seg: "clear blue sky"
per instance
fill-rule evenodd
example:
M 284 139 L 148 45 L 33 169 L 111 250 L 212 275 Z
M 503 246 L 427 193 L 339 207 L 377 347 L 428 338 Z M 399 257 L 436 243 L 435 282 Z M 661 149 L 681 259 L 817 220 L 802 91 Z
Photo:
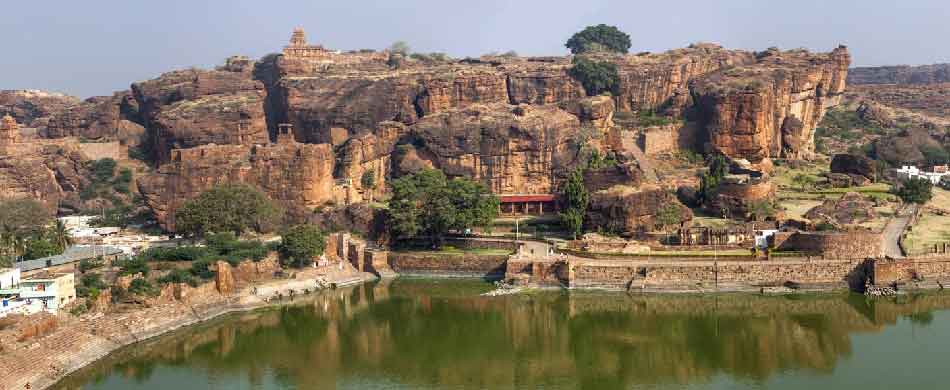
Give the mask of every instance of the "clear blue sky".
M 229 55 L 240 54 L 256 57 L 281 49 L 295 26 L 305 27 L 311 40 L 334 49 L 383 48 L 397 40 L 406 40 L 415 51 L 443 51 L 455 56 L 475 56 L 492 51 L 512 50 L 531 55 L 567 53 L 562 44 L 571 34 L 587 25 L 600 23 L 615 24 L 633 37 L 633 51 L 661 51 L 699 41 L 718 42 L 729 48 L 761 49 L 771 46 L 786 48 L 804 47 L 825 52 L 841 43 L 849 45 L 856 65 L 925 64 L 950 61 L 950 1 L 946 0 L 717 0 L 570 0 L 387 0 L 160 0 L 43 0 L 23 1 L 5 0 L 0 19 L 0 38 L 4 53 L 0 62 L 0 89 L 45 89 L 86 97 L 127 88 L 131 82 L 155 77 L 163 72 L 191 66 L 208 67 L 219 63 Z

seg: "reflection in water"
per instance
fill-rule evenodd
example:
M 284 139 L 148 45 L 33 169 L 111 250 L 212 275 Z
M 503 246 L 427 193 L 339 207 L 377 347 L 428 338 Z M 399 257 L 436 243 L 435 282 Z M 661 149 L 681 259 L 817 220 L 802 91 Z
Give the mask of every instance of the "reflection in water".
M 789 373 L 801 376 L 833 376 L 838 363 L 854 356 L 853 336 L 863 333 L 876 334 L 897 323 L 918 327 L 935 324 L 934 311 L 950 308 L 950 295 L 934 294 L 873 301 L 849 294 L 772 297 L 744 295 L 672 296 L 550 292 L 491 298 L 477 296 L 491 286 L 475 281 L 444 281 L 402 279 L 342 290 L 329 291 L 293 305 L 231 317 L 128 348 L 62 381 L 60 388 L 110 389 L 131 388 L 290 388 L 313 389 L 354 388 L 580 388 L 603 389 L 712 384 L 725 378 L 736 383 L 763 383 Z

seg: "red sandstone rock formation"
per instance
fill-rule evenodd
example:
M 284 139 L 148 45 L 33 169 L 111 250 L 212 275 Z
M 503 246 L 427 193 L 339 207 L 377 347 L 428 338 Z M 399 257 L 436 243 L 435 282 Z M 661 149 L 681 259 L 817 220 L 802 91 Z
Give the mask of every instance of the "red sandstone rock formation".
M 422 141 L 426 152 L 430 154 L 433 165 L 441 169 L 449 175 L 470 177 L 483 182 L 495 193 L 552 193 L 555 187 L 555 177 L 558 172 L 576 164 L 577 148 L 571 141 L 581 123 L 576 117 L 554 106 L 542 106 L 474 105 L 467 108 L 437 113 L 425 117 L 412 128 L 413 135 Z
M 138 182 L 139 190 L 163 227 L 174 231 L 174 211 L 185 201 L 194 197 L 218 184 L 232 182 L 247 183 L 259 187 L 271 198 L 280 201 L 290 208 L 301 207 L 311 209 L 334 199 L 333 180 L 334 157 L 330 144 L 306 144 L 289 143 L 273 145 L 212 145 L 174 151 L 170 162 L 161 166 L 154 174 L 143 177 Z
M 693 217 L 691 210 L 681 204 L 674 195 L 664 189 L 653 187 L 645 187 L 637 188 L 622 186 L 616 186 L 609 189 L 592 193 L 589 208 L 585 220 L 585 224 L 591 230 L 601 230 L 609 232 L 628 234 L 651 230 L 656 227 L 656 217 L 657 211 L 664 207 L 671 205 L 679 210 L 679 222 L 690 221 Z
M 837 105 L 844 90 L 850 56 L 845 48 L 840 47 L 827 54 L 814 54 L 803 51 L 780 52 L 776 49 L 760 53 L 755 64 L 730 68 L 699 79 L 691 85 L 692 94 L 709 136 L 710 148 L 732 157 L 747 159 L 754 162 L 767 157 L 808 158 L 814 150 L 813 134 L 815 127 L 829 107 Z
M 158 161 L 165 162 L 169 160 L 171 149 L 192 147 L 209 144 L 226 144 L 249 145 L 267 143 L 268 137 L 264 108 L 266 95 L 263 83 L 252 79 L 251 73 L 238 68 L 241 72 L 225 71 L 187 70 L 167 73 L 156 79 L 132 85 L 133 94 L 140 107 L 140 115 L 150 132 L 151 142 Z
M 80 103 L 63 108 L 51 114 L 45 128 L 40 132 L 48 138 L 79 137 L 83 139 L 95 141 L 118 141 L 127 146 L 136 146 L 142 141 L 145 134 L 145 128 L 132 120 L 137 115 L 138 104 L 128 91 L 116 92 L 113 96 L 103 96 L 90 98 Z
M 67 107 L 80 103 L 78 98 L 57 93 L 32 90 L 5 90 L 0 92 L 0 114 L 10 114 L 19 123 L 26 127 L 42 127 L 50 115 Z
M 79 210 L 81 202 L 79 192 L 89 183 L 87 170 L 83 163 L 86 159 L 75 146 L 64 144 L 50 144 L 42 145 L 21 143 L 8 148 L 9 153 L 0 153 L 0 198 L 33 198 L 45 203 L 54 212 L 59 206 Z

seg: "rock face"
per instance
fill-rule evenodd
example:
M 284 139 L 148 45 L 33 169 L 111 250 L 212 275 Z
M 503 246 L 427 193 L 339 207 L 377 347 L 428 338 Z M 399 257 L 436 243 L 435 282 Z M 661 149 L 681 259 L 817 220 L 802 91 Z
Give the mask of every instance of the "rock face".
M 876 180 L 876 171 L 873 160 L 869 159 L 868 157 L 849 154 L 837 154 L 832 158 L 830 169 L 832 173 L 836 173 L 854 175 L 859 175 L 871 181 Z
M 50 115 L 45 130 L 40 133 L 48 138 L 79 137 L 84 140 L 97 141 L 120 141 L 123 145 L 136 146 L 142 142 L 145 135 L 145 128 L 130 119 L 138 117 L 138 106 L 136 102 L 128 91 L 116 92 L 112 97 L 94 97 L 77 104 L 63 108 Z
M 234 182 L 251 184 L 260 188 L 271 198 L 279 201 L 289 208 L 299 207 L 312 208 L 333 200 L 335 196 L 333 178 L 334 156 L 330 144 L 308 144 L 284 143 L 275 145 L 215 145 L 175 150 L 170 163 L 162 165 L 154 174 L 143 177 L 138 182 L 139 190 L 163 227 L 174 231 L 174 211 L 185 201 L 194 197 L 218 184 Z
M 691 86 L 691 93 L 709 137 L 708 148 L 731 157 L 747 159 L 754 162 L 766 157 L 807 158 L 814 152 L 814 130 L 829 107 L 837 105 L 844 90 L 850 56 L 846 48 L 840 47 L 827 54 L 813 54 L 803 51 L 781 52 L 773 49 L 759 54 L 755 64 L 730 68 L 695 81 Z
M 78 193 L 89 183 L 87 169 L 83 163 L 86 159 L 76 146 L 52 143 L 43 145 L 31 144 L 19 144 L 10 149 L 10 153 L 0 153 L 0 197 L 21 198 L 33 198 L 46 204 L 51 211 L 60 208 L 80 209 L 81 200 Z
M 691 210 L 681 204 L 672 193 L 663 189 L 646 187 L 637 189 L 632 187 L 616 186 L 610 189 L 596 192 L 592 194 L 588 211 L 585 220 L 585 225 L 592 230 L 602 229 L 606 231 L 627 234 L 654 229 L 657 224 L 656 215 L 659 210 L 665 207 L 675 207 L 679 215 L 678 223 L 691 220 L 693 216 Z
M 45 120 L 52 114 L 79 103 L 78 98 L 62 94 L 32 90 L 2 90 L 0 94 L 0 115 L 9 114 L 19 123 L 26 127 L 41 127 L 45 125 Z
M 413 135 L 421 141 L 434 166 L 441 169 L 448 175 L 470 177 L 483 182 L 495 193 L 551 193 L 556 186 L 554 178 L 559 171 L 576 164 L 576 147 L 571 146 L 571 138 L 580 124 L 578 118 L 554 106 L 541 106 L 475 105 L 467 108 L 437 113 L 425 117 L 412 128 Z
M 235 287 L 235 279 L 231 265 L 227 262 L 223 261 L 217 261 L 216 264 L 215 283 L 215 287 L 218 292 L 222 294 L 228 294 L 234 291 Z
M 858 67 L 850 69 L 847 83 L 856 85 L 879 84 L 933 84 L 950 82 L 950 64 L 933 64 L 935 65 L 913 66 Z
M 269 141 L 264 109 L 266 94 L 263 83 L 253 80 L 251 71 L 242 67 L 224 67 L 240 71 L 218 70 L 187 70 L 167 73 L 156 79 L 132 85 L 132 92 L 138 104 L 141 119 L 148 129 L 153 152 L 160 163 L 169 161 L 172 149 L 193 147 L 212 143 L 242 145 L 265 144 Z
M 692 45 L 688 48 L 671 50 L 663 53 L 633 56 L 629 55 L 613 59 L 618 65 L 620 76 L 619 93 L 617 97 L 618 108 L 622 110 L 640 110 L 645 109 L 662 112 L 677 116 L 690 104 L 688 88 L 691 81 L 727 68 L 755 63 L 755 59 L 752 53 L 734 50 L 726 50 L 715 44 L 701 43 Z

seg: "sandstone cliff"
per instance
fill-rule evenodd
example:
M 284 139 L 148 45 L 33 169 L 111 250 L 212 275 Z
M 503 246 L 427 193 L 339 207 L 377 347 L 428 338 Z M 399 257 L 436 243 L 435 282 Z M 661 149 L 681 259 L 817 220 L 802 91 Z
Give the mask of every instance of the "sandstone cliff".
M 442 112 L 426 116 L 412 128 L 413 135 L 421 141 L 422 147 L 430 156 L 434 166 L 441 169 L 450 176 L 466 176 L 483 182 L 495 193 L 551 193 L 555 189 L 557 173 L 577 163 L 577 145 L 572 143 L 572 139 L 580 125 L 578 118 L 554 106 L 541 106 L 475 105 L 464 109 Z
M 81 102 L 78 98 L 62 94 L 35 90 L 2 90 L 0 94 L 0 115 L 9 114 L 19 123 L 24 126 L 33 128 L 45 126 L 45 122 L 51 114 Z
M 58 109 L 50 115 L 45 128 L 41 129 L 40 134 L 48 138 L 78 137 L 85 140 L 96 141 L 118 141 L 127 146 L 138 146 L 145 135 L 145 128 L 132 120 L 138 117 L 138 105 L 128 91 L 122 91 L 110 96 L 93 97 L 82 102 Z
M 132 92 L 139 106 L 140 117 L 148 130 L 149 140 L 156 159 L 161 162 L 167 162 L 173 148 L 185 148 L 208 144 L 227 144 L 250 145 L 267 142 L 269 138 L 265 121 L 264 104 L 266 95 L 264 86 L 261 82 L 254 80 L 250 71 L 244 68 L 236 68 L 240 71 L 222 70 L 186 70 L 167 73 L 156 79 L 133 84 Z
M 756 64 L 730 68 L 704 77 L 691 84 L 691 93 L 699 113 L 699 120 L 704 126 L 708 135 L 709 149 L 736 158 L 744 158 L 754 162 L 768 157 L 809 158 L 814 150 L 814 129 L 828 108 L 837 105 L 844 90 L 850 56 L 845 48 L 840 47 L 827 54 L 814 54 L 799 50 L 783 52 L 773 49 L 757 54 Z
M 24 144 L 16 145 L 16 150 L 8 154 L 0 153 L 0 198 L 31 198 L 43 202 L 52 211 L 63 209 L 79 210 L 81 208 L 80 191 L 89 183 L 88 170 L 84 164 L 86 158 L 74 145 L 50 143 L 52 144 Z
M 308 144 L 286 143 L 266 146 L 228 145 L 212 145 L 174 151 L 171 162 L 163 165 L 153 174 L 138 180 L 139 190 L 163 227 L 174 231 L 174 211 L 185 201 L 218 184 L 233 182 L 248 183 L 259 187 L 270 197 L 281 202 L 289 209 L 304 207 L 312 209 L 333 199 L 333 167 L 334 157 L 329 144 Z

